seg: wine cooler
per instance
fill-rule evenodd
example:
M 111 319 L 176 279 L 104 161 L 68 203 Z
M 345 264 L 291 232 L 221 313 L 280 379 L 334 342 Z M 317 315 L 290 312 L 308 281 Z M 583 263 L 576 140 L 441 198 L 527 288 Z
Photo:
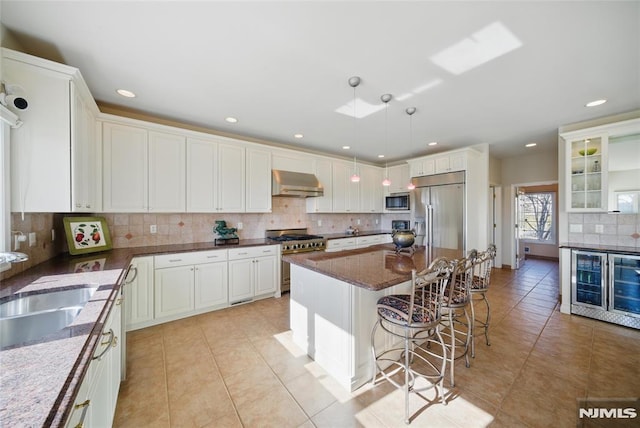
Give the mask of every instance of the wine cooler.
M 618 324 L 640 329 L 640 256 L 593 252 L 573 250 L 571 271 L 572 277 L 572 299 L 571 312 L 580 315 Z

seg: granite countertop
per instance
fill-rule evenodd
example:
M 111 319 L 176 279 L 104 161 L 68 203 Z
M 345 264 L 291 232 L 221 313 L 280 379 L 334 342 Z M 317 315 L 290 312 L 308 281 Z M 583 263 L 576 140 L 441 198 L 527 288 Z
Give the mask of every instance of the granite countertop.
M 406 252 L 396 253 L 394 244 L 381 244 L 365 248 L 335 252 L 310 252 L 287 255 L 283 255 L 283 260 L 292 264 L 297 265 L 372 291 L 377 291 L 411 280 L 411 269 L 422 270 L 426 268 L 426 256 L 424 247 L 418 247 L 413 256 Z
M 370 231 L 360 231 L 356 234 L 349 234 L 345 232 L 337 233 L 326 234 L 322 234 L 323 238 L 327 240 L 345 238 L 355 237 L 362 236 L 367 236 L 385 234 L 390 234 L 393 232 L 390 230 L 374 230 Z
M 56 426 L 64 424 L 95 349 L 104 324 L 117 296 L 126 271 L 132 258 L 138 256 L 267 245 L 275 244 L 264 239 L 249 240 L 240 240 L 239 244 L 219 246 L 209 243 L 197 243 L 116 249 L 82 256 L 71 256 L 67 252 L 1 282 L 0 291 L 0 302 L 25 294 L 34 294 L 85 286 L 89 284 L 99 287 L 71 325 L 60 331 L 31 342 L 0 349 L 0 426 Z
M 569 242 L 560 244 L 559 248 L 567 248 L 579 250 L 603 252 L 623 254 L 640 255 L 640 247 L 634 247 L 611 245 L 592 244 L 580 243 L 573 243 Z

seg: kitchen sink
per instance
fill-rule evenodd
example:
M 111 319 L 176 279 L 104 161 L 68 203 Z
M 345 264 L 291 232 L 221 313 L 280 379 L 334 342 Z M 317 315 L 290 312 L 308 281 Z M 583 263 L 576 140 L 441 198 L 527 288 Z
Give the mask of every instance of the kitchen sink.
M 6 347 L 37 339 L 61 330 L 72 323 L 98 288 L 96 287 L 84 287 L 41 294 L 35 294 L 17 298 L 0 304 L 0 348 Z
M 32 313 L 76 306 L 84 306 L 95 292 L 98 287 L 85 287 L 40 294 L 35 294 L 22 297 L 0 304 L 0 318 L 31 314 Z
M 77 316 L 83 308 L 83 306 L 74 306 L 65 308 L 33 313 L 26 315 L 0 318 L 0 348 L 6 347 L 32 340 L 38 339 L 62 329 L 69 325 Z

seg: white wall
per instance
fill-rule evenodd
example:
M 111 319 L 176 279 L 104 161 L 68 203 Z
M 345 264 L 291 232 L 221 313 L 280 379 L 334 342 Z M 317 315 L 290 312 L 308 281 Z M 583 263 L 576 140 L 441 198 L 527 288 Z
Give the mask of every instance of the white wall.
M 513 205 L 515 196 L 512 190 L 512 185 L 535 184 L 553 182 L 558 181 L 558 154 L 556 150 L 546 151 L 534 151 L 529 155 L 506 158 L 501 160 L 501 182 L 503 191 L 502 216 L 502 260 L 496 262 L 505 265 L 511 265 L 511 256 L 514 252 L 514 237 L 512 228 L 515 220 L 513 217 Z

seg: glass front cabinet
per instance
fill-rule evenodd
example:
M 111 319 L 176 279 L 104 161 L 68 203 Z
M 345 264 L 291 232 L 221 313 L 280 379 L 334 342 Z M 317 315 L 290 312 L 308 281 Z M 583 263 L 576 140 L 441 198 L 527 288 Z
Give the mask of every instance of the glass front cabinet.
M 571 138 L 566 141 L 567 147 L 567 182 L 568 186 L 567 193 L 567 209 L 573 211 L 607 211 L 607 159 L 608 137 L 606 133 L 600 135 L 590 135 Z

